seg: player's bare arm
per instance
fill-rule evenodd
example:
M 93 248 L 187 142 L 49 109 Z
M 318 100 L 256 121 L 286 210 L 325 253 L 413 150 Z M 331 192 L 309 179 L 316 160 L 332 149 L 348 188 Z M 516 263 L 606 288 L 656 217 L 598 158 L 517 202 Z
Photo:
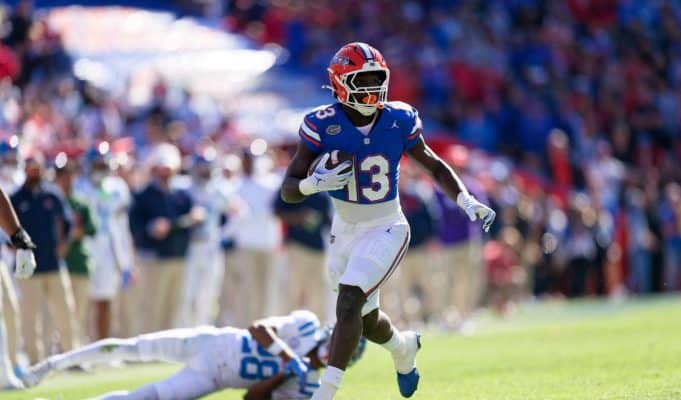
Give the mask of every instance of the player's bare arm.
M 418 142 L 407 152 L 411 158 L 427 171 L 443 191 L 461 207 L 466 213 L 471 221 L 473 221 L 479 218 L 483 221 L 483 228 L 486 233 L 494 221 L 496 214 L 492 209 L 476 200 L 468 191 L 462 181 L 454 171 L 427 145 L 422 137 L 419 137 Z
M 8 197 L 4 190 L 0 189 L 0 226 L 7 234 L 11 235 L 18 230 L 20 226 L 19 221 Z
M 275 375 L 263 381 L 258 382 L 252 385 L 244 395 L 244 400 L 267 400 L 271 398 L 273 391 L 283 384 L 286 379 L 286 374 L 282 372 Z
M 284 201 L 290 203 L 301 203 L 307 196 L 301 193 L 299 186 L 301 181 L 307 177 L 308 170 L 311 164 L 317 155 L 301 143 L 298 143 L 296 152 L 287 169 L 281 190 L 281 196 Z
M 468 192 L 463 183 L 456 173 L 427 145 L 422 136 L 415 145 L 406 153 L 415 161 L 426 171 L 427 171 L 443 191 L 455 201 L 460 192 Z
M 264 348 L 269 350 L 276 343 L 279 345 L 275 348 L 281 347 L 280 351 L 275 353 L 269 352 L 280 357 L 285 363 L 296 357 L 295 353 L 278 337 L 276 329 L 259 321 L 255 321 L 248 329 L 250 334 L 257 343 Z

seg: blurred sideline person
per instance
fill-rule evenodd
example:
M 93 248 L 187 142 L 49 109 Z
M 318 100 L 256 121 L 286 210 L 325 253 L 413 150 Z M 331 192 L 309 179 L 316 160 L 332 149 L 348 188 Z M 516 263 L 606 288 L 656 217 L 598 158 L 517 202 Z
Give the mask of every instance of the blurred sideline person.
M 178 306 L 183 287 L 184 272 L 191 228 L 202 220 L 203 216 L 194 212 L 192 199 L 186 191 L 172 188 L 170 184 L 172 178 L 179 169 L 181 163 L 179 150 L 172 144 L 162 143 L 155 147 L 150 155 L 151 181 L 143 190 L 135 194 L 129 216 L 131 229 L 136 247 L 140 267 L 138 284 L 133 286 L 128 298 L 130 307 L 125 311 L 129 318 L 135 318 L 130 327 L 132 332 L 148 332 L 170 328 L 174 325 Z
M 22 225 L 34 240 L 37 247 L 35 254 L 37 266 L 33 279 L 19 281 L 23 339 L 30 362 L 35 362 L 44 356 L 44 345 L 53 336 L 42 327 L 43 318 L 43 310 L 45 306 L 59 332 L 59 342 L 62 350 L 68 351 L 76 346 L 75 327 L 75 307 L 70 279 L 67 269 L 62 265 L 71 226 L 71 215 L 68 206 L 56 191 L 43 182 L 44 168 L 42 155 L 37 154 L 25 160 L 26 179 L 21 188 L 11 196 L 12 203 Z
M 400 204 L 410 228 L 410 240 L 408 250 L 400 266 L 386 286 L 383 301 L 386 311 L 397 321 L 408 327 L 414 327 L 423 326 L 435 313 L 435 295 L 434 286 L 439 282 L 433 282 L 442 278 L 435 273 L 437 267 L 433 253 L 429 248 L 429 243 L 434 236 L 435 230 L 434 215 L 428 204 L 432 195 L 432 188 L 422 184 L 417 178 L 415 167 L 409 163 L 401 164 L 399 187 L 399 196 Z
M 238 221 L 239 214 L 248 210 L 248 206 L 236 195 L 236 185 L 242 164 L 241 159 L 237 154 L 228 154 L 222 157 L 222 162 L 220 166 L 222 174 L 216 179 L 222 192 L 230 198 L 230 207 L 233 211 L 223 215 L 220 237 L 221 241 L 220 246 L 222 253 L 223 264 L 222 273 L 222 280 L 219 293 L 219 310 L 217 318 L 218 323 L 222 325 L 235 325 L 238 309 L 239 299 L 235 290 L 239 276 L 237 268 L 238 261 L 236 255 L 236 249 L 233 232 L 235 222 Z
M 681 289 L 681 184 L 672 181 L 665 186 L 665 198 L 659 212 L 661 217 L 662 225 L 664 256 L 664 291 L 675 291 Z
M 90 286 L 90 273 L 93 267 L 90 253 L 84 243 L 86 237 L 92 237 L 97 231 L 93 209 L 88 202 L 78 196 L 74 195 L 73 186 L 77 168 L 73 161 L 68 160 L 64 165 L 56 165 L 55 182 L 67 200 L 72 211 L 72 225 L 67 252 L 65 258 L 71 281 L 74 296 L 76 329 L 74 335 L 80 343 L 84 343 L 87 335 L 88 322 L 87 318 L 90 300 L 89 292 Z
M 247 209 L 240 213 L 238 217 L 232 221 L 234 242 L 236 247 L 235 259 L 231 270 L 225 271 L 230 285 L 226 290 L 234 294 L 233 299 L 238 303 L 226 305 L 234 312 L 234 326 L 243 327 L 253 319 L 262 317 L 275 311 L 279 306 L 279 290 L 280 276 L 276 262 L 278 261 L 276 256 L 282 242 L 282 230 L 280 222 L 274 213 L 274 202 L 281 179 L 267 170 L 260 170 L 256 165 L 256 157 L 246 148 L 242 153 L 242 175 L 235 184 L 235 194 L 247 205 Z
M 436 308 L 441 311 L 441 322 L 445 327 L 465 330 L 471 328 L 469 316 L 478 307 L 483 294 L 484 286 L 484 271 L 482 267 L 482 239 L 480 231 L 477 227 L 460 208 L 458 204 L 450 198 L 449 194 L 436 188 L 435 197 L 438 212 L 437 219 L 437 234 L 442 247 L 440 255 L 441 259 L 439 285 L 431 288 L 435 294 L 437 304 Z M 468 190 L 472 193 L 481 201 L 485 202 L 486 198 L 474 180 L 466 170 L 469 160 L 469 153 L 465 147 L 458 145 L 451 148 L 447 155 L 447 159 Z
M 201 153 L 194 154 L 190 169 L 191 173 L 182 185 L 190 195 L 194 204 L 202 210 L 205 216 L 202 222 L 194 227 L 191 233 L 187 259 L 187 264 L 184 276 L 184 288 L 180 305 L 179 316 L 180 326 L 186 327 L 209 324 L 215 320 L 218 309 L 217 303 L 222 280 L 223 268 L 223 257 L 221 245 L 221 220 L 227 209 L 229 201 L 229 195 L 213 176 L 215 153 L 214 148 L 207 148 Z
M 94 266 L 91 276 L 90 296 L 94 304 L 95 338 L 102 339 L 111 336 L 113 317 L 113 302 L 119 292 L 119 288 L 125 290 L 121 293 L 122 303 L 127 304 L 128 290 L 132 280 L 133 259 L 133 247 L 128 218 L 128 211 L 132 199 L 127 183 L 121 178 L 114 174 L 110 153 L 94 147 L 85 154 L 88 176 L 88 184 L 82 190 L 95 207 L 99 228 L 89 244 L 94 262 Z M 129 328 L 127 313 L 121 312 L 121 321 L 123 331 Z M 134 310 L 134 314 L 138 314 L 140 310 Z
M 296 204 L 285 203 L 278 195 L 275 204 L 275 213 L 286 225 L 286 253 L 287 257 L 286 270 L 286 303 L 287 309 L 307 308 L 311 310 L 321 317 L 323 321 L 333 320 L 332 315 L 327 315 L 330 285 L 324 266 L 325 250 L 325 241 L 331 222 L 330 218 L 331 206 L 328 196 L 323 193 L 306 198 L 303 202 Z M 317 283 L 310 286 L 309 282 Z
M 317 370 L 326 366 L 330 330 L 321 327 L 317 316 L 306 310 L 297 310 L 288 315 L 271 317 L 253 322 L 248 329 L 204 326 L 198 328 L 169 330 L 142 335 L 127 339 L 106 339 L 67 353 L 52 356 L 30 368 L 23 380 L 29 386 L 35 386 L 52 371 L 62 370 L 85 363 L 89 364 L 116 361 L 150 362 L 155 361 L 184 363 L 185 367 L 168 379 L 150 384 L 131 392 L 123 391 L 108 393 L 98 399 L 158 400 L 193 399 L 227 388 L 249 388 L 244 399 L 251 400 L 280 399 L 309 399 L 314 389 L 320 385 Z M 353 363 L 360 359 L 366 346 L 363 340 L 353 352 Z
M 16 213 L 7 195 L 0 186 L 0 227 L 3 233 L 10 232 L 10 242 L 16 250 L 15 265 L 15 276 L 20 279 L 27 279 L 33 274 L 36 267 L 36 262 L 33 251 L 36 247 L 31 238 L 21 225 Z M 3 313 L 3 297 L 1 292 L 0 294 L 0 389 L 18 389 L 23 387 L 21 381 L 15 376 L 9 356 L 8 351 L 7 333 Z M 4 289 L 1 284 L 0 286 L 0 292 Z M 5 268 L 1 264 L 0 268 Z
M 325 370 L 320 387 L 313 396 L 314 400 L 332 400 L 341 384 L 349 358 L 362 335 L 391 352 L 397 373 L 398 386 L 403 397 L 410 397 L 418 389 L 419 375 L 415 362 L 416 354 L 420 346 L 420 334 L 410 331 L 401 332 L 392 323 L 387 315 L 379 310 L 379 292 L 402 260 L 410 239 L 409 226 L 400 207 L 397 191 L 400 159 L 405 152 L 429 173 L 440 187 L 463 208 L 471 220 L 482 219 L 485 232 L 494 221 L 495 212 L 470 195 L 461 180 L 426 144 L 421 134 L 422 123 L 417 110 L 404 102 L 387 102 L 389 70 L 381 52 L 365 43 L 355 42 L 343 46 L 333 57 L 328 68 L 332 92 L 337 102 L 319 107 L 305 116 L 299 131 L 300 139 L 296 153 L 288 168 L 281 192 L 284 201 L 295 203 L 314 193 L 329 191 L 336 213 L 333 220 L 327 266 L 334 286 L 338 284 L 337 320 L 331 345 L 329 367 Z M 344 152 L 353 157 L 328 170 L 326 163 L 334 149 Z

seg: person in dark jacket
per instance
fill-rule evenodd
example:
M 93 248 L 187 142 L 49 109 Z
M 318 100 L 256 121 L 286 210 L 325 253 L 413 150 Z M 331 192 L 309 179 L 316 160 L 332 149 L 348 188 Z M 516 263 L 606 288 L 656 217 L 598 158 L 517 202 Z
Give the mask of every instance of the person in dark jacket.
M 71 215 L 68 205 L 55 189 L 44 183 L 44 168 L 41 155 L 26 159 L 25 167 L 26 177 L 24 184 L 10 197 L 21 224 L 33 239 L 36 245 L 35 256 L 37 265 L 33 279 L 19 281 L 19 286 L 22 296 L 20 304 L 22 319 L 22 333 L 27 353 L 32 364 L 45 356 L 42 341 L 53 337 L 49 332 L 44 332 L 41 325 L 43 320 L 42 312 L 45 305 L 56 327 L 59 331 L 60 345 L 63 350 L 73 349 L 76 345 L 74 336 L 75 322 L 74 314 L 75 308 L 69 275 L 65 267 L 61 267 L 67 246 L 71 222 Z
M 171 328 L 175 322 L 175 315 L 183 288 L 182 282 L 190 236 L 190 228 L 203 220 L 205 213 L 195 212 L 191 198 L 186 191 L 171 188 L 171 179 L 180 167 L 180 153 L 176 147 L 164 142 L 153 149 L 150 155 L 151 181 L 144 189 L 134 195 L 129 216 L 131 229 L 140 267 L 138 281 L 133 291 L 127 295 L 132 296 L 132 304 L 136 304 L 138 309 L 134 311 L 139 323 L 130 323 L 147 332 Z

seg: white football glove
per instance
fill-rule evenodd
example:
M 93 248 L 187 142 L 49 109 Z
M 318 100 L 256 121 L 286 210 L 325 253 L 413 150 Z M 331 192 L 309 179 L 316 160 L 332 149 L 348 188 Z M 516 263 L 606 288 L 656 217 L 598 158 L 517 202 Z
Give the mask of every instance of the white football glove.
M 15 277 L 19 279 L 26 279 L 32 276 L 34 271 L 36 267 L 36 262 L 33 251 L 30 249 L 17 249 L 16 253 L 15 262 Z
M 490 227 L 494 221 L 497 213 L 489 207 L 481 203 L 471 195 L 468 193 L 460 192 L 457 197 L 457 203 L 466 213 L 471 221 L 475 221 L 476 219 L 480 219 L 484 222 L 482 227 L 485 232 L 488 232 Z
M 317 164 L 312 174 L 299 182 L 299 189 L 302 194 L 306 196 L 324 191 L 339 190 L 346 186 L 353 175 L 353 171 L 342 173 L 340 172 L 352 166 L 351 161 L 347 160 L 330 170 L 325 167 L 326 163 L 330 156 L 330 153 L 325 153 Z

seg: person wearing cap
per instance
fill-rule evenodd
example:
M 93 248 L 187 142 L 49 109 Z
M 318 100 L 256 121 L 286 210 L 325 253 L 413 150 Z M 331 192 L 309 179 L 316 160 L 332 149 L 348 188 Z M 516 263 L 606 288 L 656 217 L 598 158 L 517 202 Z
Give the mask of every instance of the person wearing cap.
M 190 237 L 190 229 L 202 221 L 205 213 L 195 212 L 191 196 L 184 190 L 171 187 L 171 180 L 180 168 L 181 161 L 179 151 L 173 144 L 163 143 L 156 146 L 149 155 L 149 163 L 151 170 L 151 180 L 145 188 L 134 194 L 129 216 L 130 224 L 140 269 L 137 283 L 128 294 L 130 304 L 136 304 L 137 311 L 129 310 L 130 325 L 129 330 L 134 331 L 140 329 L 145 332 L 171 328 L 175 322 L 177 308 L 183 289 L 183 277 Z
M 86 319 L 89 302 L 89 279 L 93 266 L 92 258 L 89 250 L 85 245 L 84 241 L 86 237 L 93 237 L 97 231 L 93 208 L 85 199 L 75 195 L 73 189 L 74 180 L 77 173 L 77 166 L 70 160 L 65 163 L 56 166 L 55 183 L 67 200 L 72 210 L 73 222 L 67 251 L 65 259 L 71 280 L 75 303 L 75 317 L 77 331 L 73 334 L 82 342 L 85 336 L 88 324 Z
M 42 312 L 45 305 L 59 333 L 61 350 L 69 350 L 75 347 L 75 321 L 73 317 L 75 309 L 70 279 L 66 268 L 62 266 L 72 221 L 70 209 L 59 193 L 44 182 L 44 169 L 42 157 L 38 154 L 27 159 L 25 163 L 26 178 L 22 186 L 10 197 L 20 222 L 37 246 L 35 250 L 36 267 L 33 279 L 19 281 L 21 296 L 22 335 L 29 360 L 33 363 L 45 356 L 43 341 L 53 337 L 42 328 L 43 317 Z

